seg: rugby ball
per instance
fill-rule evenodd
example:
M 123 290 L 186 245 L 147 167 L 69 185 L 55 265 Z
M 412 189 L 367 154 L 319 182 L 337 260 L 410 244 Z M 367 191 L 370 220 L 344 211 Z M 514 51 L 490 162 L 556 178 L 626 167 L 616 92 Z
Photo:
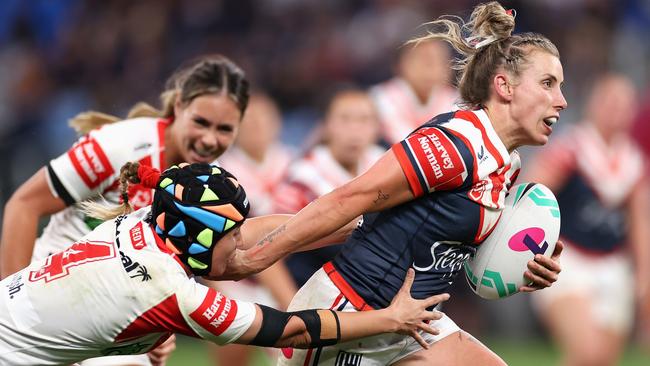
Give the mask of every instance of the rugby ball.
M 497 224 L 493 231 L 479 246 L 475 255 L 465 262 L 464 267 L 466 278 L 469 285 L 476 294 L 485 299 L 496 299 L 510 296 L 518 292 L 519 287 L 530 282 L 523 275 L 527 268 L 527 262 L 539 253 L 550 257 L 553 252 L 559 236 L 560 224 L 560 210 L 556 199 L 552 192 L 544 185 L 537 183 L 523 183 L 512 187 L 505 201 L 505 207 Z

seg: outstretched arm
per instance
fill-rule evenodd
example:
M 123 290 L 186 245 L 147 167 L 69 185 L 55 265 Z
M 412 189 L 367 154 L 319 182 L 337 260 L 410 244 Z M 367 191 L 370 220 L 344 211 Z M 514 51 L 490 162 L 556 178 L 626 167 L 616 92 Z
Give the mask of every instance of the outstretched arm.
M 424 348 L 428 348 L 427 344 L 418 333 L 418 329 L 434 334 L 438 334 L 439 330 L 431 328 L 425 321 L 440 319 L 441 313 L 434 311 L 427 311 L 426 309 L 448 299 L 450 295 L 446 294 L 436 295 L 424 300 L 415 300 L 410 295 L 410 290 L 415 274 L 411 268 L 402 287 L 389 307 L 384 309 L 351 313 L 347 312 L 336 312 L 329 310 L 309 310 L 294 312 L 281 312 L 267 307 L 257 306 L 255 320 L 251 326 L 235 343 L 249 344 L 262 346 L 281 347 L 310 348 L 329 345 L 383 333 L 395 332 L 413 336 Z
M 279 226 L 242 255 L 238 255 L 225 274 L 228 278 L 243 278 L 265 269 L 280 258 L 297 251 L 305 250 L 306 246 L 331 234 L 364 213 L 385 209 L 410 200 L 414 197 L 404 174 L 394 153 L 389 151 L 365 173 L 311 203 L 285 223 Z
M 268 238 L 268 235 L 277 228 L 287 223 L 295 215 L 285 214 L 273 214 L 247 219 L 241 227 L 242 245 L 237 249 L 244 250 L 252 248 L 261 241 Z M 315 249 L 329 245 L 335 244 L 339 244 L 346 240 L 356 227 L 360 217 L 356 217 L 349 222 L 332 233 L 320 239 L 301 247 L 298 251 L 302 251 Z
M 66 206 L 63 200 L 53 196 L 48 186 L 46 175 L 46 168 L 42 168 L 18 189 L 12 196 L 5 206 L 0 249 L 0 277 L 3 278 L 25 267 L 30 263 L 37 234 L 39 218 L 63 210 Z

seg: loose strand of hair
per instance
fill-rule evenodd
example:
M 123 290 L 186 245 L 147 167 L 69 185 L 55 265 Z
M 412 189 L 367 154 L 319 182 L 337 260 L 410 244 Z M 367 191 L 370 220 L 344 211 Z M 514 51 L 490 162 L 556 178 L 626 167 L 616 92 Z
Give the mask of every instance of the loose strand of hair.
M 84 135 L 104 125 L 114 123 L 120 121 L 120 118 L 105 113 L 94 111 L 87 111 L 78 114 L 74 117 L 69 120 L 68 125 L 74 129 L 79 135 Z
M 127 214 L 133 211 L 133 209 L 128 200 L 128 189 L 130 183 L 139 183 L 140 181 L 138 174 L 139 163 L 135 162 L 128 162 L 120 169 L 119 186 L 120 196 L 123 197 L 122 204 L 116 205 L 110 203 L 100 194 L 101 202 L 87 200 L 76 204 L 85 215 L 104 221 L 110 220 L 120 215 Z

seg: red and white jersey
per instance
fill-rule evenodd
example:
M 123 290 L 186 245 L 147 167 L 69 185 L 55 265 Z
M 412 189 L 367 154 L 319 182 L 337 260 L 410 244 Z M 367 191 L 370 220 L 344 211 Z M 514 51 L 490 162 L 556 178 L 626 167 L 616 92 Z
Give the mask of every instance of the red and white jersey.
M 287 170 L 285 182 L 276 189 L 274 194 L 275 202 L 275 213 L 293 213 L 297 212 L 316 198 L 321 196 L 346 183 L 355 177 L 339 164 L 325 145 L 317 145 L 302 158 L 292 163 Z M 360 174 L 364 172 L 381 157 L 385 150 L 377 145 L 371 145 L 360 158 L 358 168 Z
M 119 180 L 120 169 L 125 162 L 136 161 L 159 169 L 164 170 L 164 135 L 166 127 L 170 124 L 170 120 L 151 118 L 137 118 L 105 125 L 80 138 L 68 151 L 50 162 L 47 167 L 49 184 L 53 194 L 62 199 L 70 206 L 51 216 L 49 223 L 35 245 L 33 259 L 40 259 L 65 248 L 70 244 L 91 231 L 99 222 L 85 215 L 73 205 L 86 199 L 101 200 L 100 195 L 112 204 L 120 204 Z M 153 190 L 134 185 L 129 189 L 129 201 L 133 207 L 137 209 L 151 204 L 153 197 Z
M 44 259 L 32 262 L 28 267 L 3 280 L 0 285 L 0 365 L 60 365 L 98 356 L 146 353 L 174 332 L 211 341 L 220 344 L 227 344 L 239 338 L 253 322 L 256 311 L 255 304 L 228 299 L 217 291 L 200 284 L 188 276 L 178 260 L 154 233 L 150 225 L 143 220 L 149 213 L 149 207 L 107 222 L 68 248 Z
M 279 144 L 275 144 L 270 147 L 266 154 L 263 162 L 258 162 L 253 159 L 237 146 L 233 146 L 222 155 L 219 159 L 223 167 L 236 176 L 245 189 L 251 205 L 250 217 L 265 215 L 273 213 L 273 191 L 283 178 L 286 169 L 291 161 L 292 156 L 288 148 Z
M 372 87 L 369 92 L 374 101 L 377 108 L 382 126 L 382 133 L 387 142 L 391 144 L 401 141 L 410 133 L 436 115 L 456 109 L 455 104 L 458 98 L 458 93 L 454 88 L 450 87 L 437 88 L 432 91 L 427 102 L 423 105 L 413 90 L 406 81 L 400 78 L 394 78 Z

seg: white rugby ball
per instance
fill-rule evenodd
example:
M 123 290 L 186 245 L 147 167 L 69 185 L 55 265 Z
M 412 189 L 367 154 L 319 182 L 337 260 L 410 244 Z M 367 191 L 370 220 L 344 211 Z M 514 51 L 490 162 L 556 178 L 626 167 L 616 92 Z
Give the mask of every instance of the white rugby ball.
M 560 210 L 556 199 L 552 192 L 544 185 L 537 183 L 524 183 L 513 186 L 505 201 L 505 206 L 500 219 L 493 231 L 479 246 L 476 254 L 464 264 L 466 278 L 473 291 L 482 298 L 489 299 L 496 299 L 510 296 L 518 292 L 519 287 L 530 282 L 523 275 L 527 268 L 527 261 L 534 259 L 535 254 L 539 253 L 550 257 L 553 252 L 559 236 L 560 224 Z

